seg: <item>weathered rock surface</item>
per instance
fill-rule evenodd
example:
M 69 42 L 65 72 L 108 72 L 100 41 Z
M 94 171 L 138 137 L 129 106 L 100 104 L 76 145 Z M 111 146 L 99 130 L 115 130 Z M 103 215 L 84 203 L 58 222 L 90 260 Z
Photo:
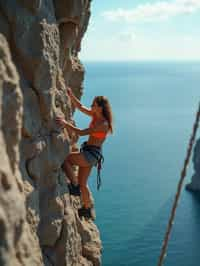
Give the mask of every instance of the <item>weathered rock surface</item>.
M 195 146 L 193 154 L 193 163 L 194 173 L 192 177 L 191 183 L 190 183 L 186 185 L 186 189 L 190 190 L 191 191 L 200 191 L 200 139 L 198 139 L 195 145 Z
M 0 50 L 0 145 L 0 232 L 1 236 L 0 245 L 0 265 L 93 265 L 101 265 L 101 243 L 98 229 L 92 221 L 80 220 L 77 213 L 77 209 L 81 204 L 80 200 L 69 196 L 65 176 L 61 169 L 61 164 L 66 156 L 77 141 L 77 136 L 71 136 L 65 131 L 58 128 L 55 122 L 55 116 L 59 114 L 72 121 L 73 108 L 66 94 L 66 86 L 70 85 L 78 97 L 82 96 L 84 73 L 84 69 L 77 56 L 80 49 L 81 40 L 87 28 L 90 15 L 90 0 L 33 0 L 29 1 L 19 0 L 0 1 Z
M 0 243 L 0 265 L 42 265 L 42 257 L 36 232 L 31 232 L 31 228 L 27 222 L 26 217 L 25 198 L 21 190 L 22 188 L 22 182 L 21 175 L 19 171 L 19 161 L 20 159 L 19 144 L 21 137 L 21 133 L 23 109 L 23 99 L 19 84 L 19 79 L 15 68 L 11 61 L 11 59 L 7 43 L 3 35 L 0 35 L 0 106 L 1 104 L 0 113 L 0 143 L 1 147 L 0 152 L 0 231 L 1 238 Z

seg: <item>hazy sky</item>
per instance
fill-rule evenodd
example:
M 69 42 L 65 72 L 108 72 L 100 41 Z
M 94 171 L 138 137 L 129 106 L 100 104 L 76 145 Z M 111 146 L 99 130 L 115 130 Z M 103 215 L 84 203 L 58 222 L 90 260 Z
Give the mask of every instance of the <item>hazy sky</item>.
M 82 43 L 82 50 L 79 57 L 83 60 L 104 60 L 102 61 L 116 60 L 200 60 L 200 0 L 165 0 L 161 1 L 155 0 L 93 0 L 91 6 L 92 17 L 91 15 L 89 26 Z

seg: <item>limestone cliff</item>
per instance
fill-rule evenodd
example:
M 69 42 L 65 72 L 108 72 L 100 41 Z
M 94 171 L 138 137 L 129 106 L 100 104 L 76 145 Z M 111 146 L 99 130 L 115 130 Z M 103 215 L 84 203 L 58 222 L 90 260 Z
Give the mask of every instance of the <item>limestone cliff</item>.
M 65 176 L 61 169 L 62 162 L 71 149 L 76 146 L 77 136 L 69 136 L 67 132 L 58 128 L 55 122 L 55 115 L 64 115 L 67 120 L 73 121 L 73 110 L 65 90 L 68 85 L 72 88 L 77 97 L 81 96 L 83 88 L 84 69 L 78 58 L 82 38 L 87 28 L 90 15 L 90 0 L 0 0 L 0 143 L 0 235 L 0 265 L 60 265 L 101 265 L 101 243 L 98 230 L 92 221 L 79 220 L 77 209 L 81 201 L 70 196 L 65 182 Z
M 194 151 L 193 154 L 193 163 L 194 173 L 192 177 L 191 183 L 187 184 L 186 189 L 190 190 L 191 191 L 200 191 L 200 139 L 198 139 L 195 145 Z

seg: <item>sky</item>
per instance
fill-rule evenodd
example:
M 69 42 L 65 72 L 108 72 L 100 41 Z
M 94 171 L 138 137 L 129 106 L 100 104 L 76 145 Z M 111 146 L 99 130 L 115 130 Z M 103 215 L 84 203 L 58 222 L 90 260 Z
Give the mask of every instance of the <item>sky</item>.
M 200 0 L 110 0 L 93 0 L 91 3 L 91 15 L 87 31 L 82 41 L 82 48 L 80 54 L 80 59 L 84 61 L 120 61 L 143 60 L 196 60 L 200 61 Z

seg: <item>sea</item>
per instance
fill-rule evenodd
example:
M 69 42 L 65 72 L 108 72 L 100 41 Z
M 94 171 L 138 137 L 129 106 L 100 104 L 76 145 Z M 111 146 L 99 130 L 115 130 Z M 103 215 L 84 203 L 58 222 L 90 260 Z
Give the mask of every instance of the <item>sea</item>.
M 95 222 L 99 229 L 103 247 L 102 254 L 102 266 L 157 266 L 160 252 L 178 183 L 186 155 L 187 149 L 200 99 L 200 62 L 157 62 L 83 62 L 85 67 L 85 75 L 83 95 L 81 100 L 84 105 L 90 106 L 94 97 L 100 95 L 107 96 L 112 106 L 114 121 L 114 133 L 108 137 L 104 144 L 103 150 L 105 159 L 102 172 L 102 186 L 99 192 L 96 188 L 96 169 L 93 170 L 88 182 L 95 201 L 96 217 Z M 185 185 L 190 182 L 194 171 L 191 157 L 180 198 L 174 222 L 164 263 L 165 266 L 200 266 L 200 193 L 192 193 L 185 190 Z M 78 127 L 83 128 L 88 128 L 89 118 L 77 110 L 74 117 Z M 197 133 L 197 138 L 200 138 L 200 128 Z M 83 136 L 79 141 L 84 141 Z

